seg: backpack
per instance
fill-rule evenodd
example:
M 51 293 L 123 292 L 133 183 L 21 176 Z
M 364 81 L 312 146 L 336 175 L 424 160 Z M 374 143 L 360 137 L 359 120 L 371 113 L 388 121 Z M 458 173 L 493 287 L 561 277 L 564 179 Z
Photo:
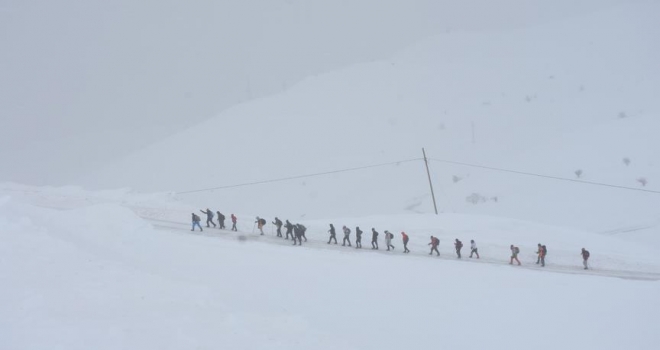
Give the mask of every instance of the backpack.
M 299 225 L 300 227 L 301 232 L 304 234 L 306 231 L 306 227 L 303 225 Z
M 585 259 L 588 259 L 590 256 L 590 252 L 585 250 L 584 255 Z
M 259 223 L 262 225 L 266 225 L 266 220 L 262 218 L 259 220 Z
M 544 254 L 542 255 L 547 256 L 548 251 L 547 250 L 546 246 L 542 246 L 543 252 Z
M 463 245 L 461 241 L 458 241 L 456 247 L 459 249 L 463 247 Z
M 520 250 L 519 247 L 514 247 L 514 252 L 515 254 L 519 254 Z

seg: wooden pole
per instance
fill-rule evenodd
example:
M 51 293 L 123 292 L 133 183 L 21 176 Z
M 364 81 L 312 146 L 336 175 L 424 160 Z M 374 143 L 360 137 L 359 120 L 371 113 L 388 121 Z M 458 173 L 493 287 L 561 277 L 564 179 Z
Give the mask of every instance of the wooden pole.
M 428 160 L 424 148 L 422 148 L 424 161 L 425 163 L 428 178 L 432 197 L 435 213 L 437 215 L 438 215 L 438 211 L 435 197 L 432 183 L 428 164 Z

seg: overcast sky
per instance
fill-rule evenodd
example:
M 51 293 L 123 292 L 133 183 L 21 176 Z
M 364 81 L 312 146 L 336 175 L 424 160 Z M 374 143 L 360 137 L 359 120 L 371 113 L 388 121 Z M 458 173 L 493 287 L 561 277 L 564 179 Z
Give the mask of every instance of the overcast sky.
M 594 11 L 622 2 L 618 0 L 506 0 L 496 1 L 474 0 L 248 0 L 224 1 L 212 0 L 180 1 L 0 0 L 0 176 L 0 180 L 39 185 L 64 185 L 80 172 L 126 154 L 212 116 L 229 107 L 248 100 L 277 93 L 306 77 L 360 62 L 383 59 L 422 38 L 449 31 L 479 30 L 492 31 L 535 24 Z M 232 130 L 218 130 L 218 137 Z

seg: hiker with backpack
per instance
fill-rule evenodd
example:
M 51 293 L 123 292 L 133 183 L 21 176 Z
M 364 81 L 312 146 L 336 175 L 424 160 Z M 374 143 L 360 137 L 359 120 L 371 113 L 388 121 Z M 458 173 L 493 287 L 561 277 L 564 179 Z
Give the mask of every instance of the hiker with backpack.
M 476 254 L 477 259 L 481 258 L 479 256 L 479 255 L 477 246 L 474 240 L 471 240 L 471 253 L 469 257 L 470 258 L 472 258 L 474 253 L 475 254 Z
M 214 216 L 214 214 L 211 210 L 207 208 L 206 211 L 202 210 L 199 211 L 207 215 L 207 219 L 206 224 L 207 224 L 207 228 L 211 226 L 209 225 L 212 224 L 214 228 L 216 225 L 213 220 Z
M 231 230 L 233 231 L 237 231 L 237 218 L 232 212 L 231 217 L 232 222 L 232 226 Z
M 361 249 L 362 247 L 361 240 L 363 231 L 358 227 L 360 226 L 356 226 L 356 231 L 355 229 L 356 237 L 356 249 Z
M 405 232 L 401 232 L 404 249 L 404 253 L 408 253 L 410 252 L 408 248 L 407 249 L 407 245 L 409 241 L 409 237 Z
M 264 235 L 263 228 L 266 224 L 266 220 L 257 216 L 256 219 L 255 223 L 256 223 L 258 228 L 260 232 L 260 235 Z
M 463 246 L 463 244 L 459 239 L 455 239 L 455 248 L 458 259 L 461 259 L 461 250 Z
M 392 233 L 391 233 L 387 230 L 384 231 L 385 235 L 385 239 L 387 247 L 387 251 L 390 251 L 390 247 L 393 251 L 395 247 L 391 244 L 391 242 L 393 238 L 394 237 Z
M 545 259 L 547 255 L 547 249 L 545 245 L 542 245 L 540 250 L 539 257 L 542 268 L 543 267 L 545 266 Z
M 518 259 L 518 255 L 520 251 L 520 249 L 512 244 L 510 247 L 511 253 L 512 253 L 510 261 L 510 264 L 513 264 L 514 259 L 518 264 L 520 266 L 521 264 L 519 260 Z
M 225 229 L 225 217 L 221 212 L 217 211 L 218 221 L 219 229 Z
M 431 255 L 435 251 L 438 257 L 440 254 L 438 248 L 440 241 L 437 237 L 431 236 L 431 242 L 427 245 L 431 245 L 431 252 L 428 254 Z
M 293 232 L 294 228 L 294 225 L 287 220 L 286 219 L 286 223 L 284 226 L 286 229 L 286 237 L 285 239 L 289 240 L 289 235 L 291 235 L 291 238 L 295 240 L 295 237 Z
M 281 229 L 283 225 L 282 221 L 277 217 L 275 217 L 275 221 L 271 223 L 274 224 L 276 226 L 277 230 L 277 237 L 282 237 L 282 234 Z
M 537 245 L 537 253 L 536 251 L 537 256 L 537 260 L 536 264 L 540 264 L 541 259 L 541 255 L 542 245 L 543 244 L 539 243 Z
M 588 270 L 588 260 L 590 256 L 590 255 L 589 251 L 584 248 L 582 248 L 581 253 L 583 260 L 583 262 L 584 270 Z
M 194 231 L 195 229 L 195 227 L 199 227 L 200 231 L 203 232 L 203 230 L 200 224 L 201 218 L 197 215 L 194 213 L 192 213 L 192 230 L 190 231 Z
M 302 231 L 299 224 L 295 224 L 297 225 L 293 225 L 293 235 L 294 233 L 293 240 L 293 244 L 294 246 L 298 244 L 301 246 L 302 244 Z
M 335 228 L 333 224 L 329 224 L 330 228 L 328 232 L 329 232 L 330 236 L 328 241 L 327 244 L 330 244 L 334 239 L 334 243 L 337 244 L 336 233 L 336 232 Z M 343 227 L 343 228 L 345 232 L 346 226 Z
M 378 237 L 379 233 L 374 229 L 376 228 L 372 228 L 372 239 L 371 243 L 372 245 L 372 249 L 376 249 L 377 250 L 379 249 L 378 244 Z
M 295 225 L 298 226 L 301 239 L 302 238 L 304 238 L 305 242 L 307 242 L 307 239 L 305 234 L 307 229 L 304 225 L 300 224 Z
M 349 227 L 343 226 L 343 231 L 344 235 L 343 242 L 342 246 L 345 246 L 347 242 L 348 244 L 348 246 L 351 247 L 350 236 L 351 231 Z

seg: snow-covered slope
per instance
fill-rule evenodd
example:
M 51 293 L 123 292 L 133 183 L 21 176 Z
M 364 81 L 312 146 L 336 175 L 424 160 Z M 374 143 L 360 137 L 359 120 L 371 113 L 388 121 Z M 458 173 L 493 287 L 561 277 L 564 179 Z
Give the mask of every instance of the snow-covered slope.
M 658 126 L 660 76 L 657 17 L 660 5 L 654 2 L 635 2 L 597 13 L 535 26 L 496 32 L 451 32 L 425 40 L 385 61 L 362 64 L 305 80 L 285 93 L 237 107 L 85 177 L 84 184 L 107 188 L 129 186 L 145 190 L 186 191 L 418 158 L 424 146 L 431 157 L 570 178 L 580 168 L 584 180 L 641 188 L 638 178 L 647 178 L 646 189 L 658 190 Z M 434 162 L 430 163 L 441 211 L 505 216 L 603 232 L 621 232 L 633 227 L 651 227 L 650 235 L 658 235 L 659 195 L 567 183 Z M 304 218 L 319 218 L 432 211 L 432 207 L 422 161 L 412 162 L 285 182 L 180 195 L 184 199 L 203 206 L 216 206 L 227 210 Z M 487 199 L 474 205 L 467 198 Z M 623 162 L 624 157 L 632 160 L 628 167 Z
M 291 247 L 290 241 L 251 233 L 251 216 L 240 215 L 240 233 L 210 229 L 193 235 L 185 221 L 171 222 L 188 213 L 187 207 L 160 195 L 137 195 L 120 191 L 93 193 L 71 188 L 55 189 L 3 185 L 0 206 L 0 275 L 4 276 L 0 297 L 0 343 L 8 349 L 63 348 L 70 349 L 221 348 L 244 349 L 392 349 L 443 346 L 467 349 L 509 349 L 512 344 L 534 344 L 535 349 L 577 348 L 584 349 L 652 348 L 660 340 L 655 330 L 660 312 L 657 296 L 660 291 L 660 261 L 653 251 L 613 238 L 511 220 L 453 215 L 440 218 L 426 215 L 383 216 L 334 220 L 335 224 L 373 226 L 381 231 L 406 229 L 411 237 L 411 255 L 403 255 L 397 236 L 394 252 L 362 250 L 326 244 L 326 221 L 304 222 L 311 228 L 303 247 Z M 454 259 L 449 240 L 458 237 L 467 243 L 471 237 L 478 241 L 482 259 Z M 549 246 L 548 264 L 545 270 L 533 264 L 532 251 L 538 240 Z M 523 266 L 507 266 L 509 242 L 521 245 Z M 428 257 L 426 243 L 429 233 L 441 236 L 441 257 Z M 592 250 L 592 269 L 586 275 L 580 268 L 579 250 L 583 245 Z

